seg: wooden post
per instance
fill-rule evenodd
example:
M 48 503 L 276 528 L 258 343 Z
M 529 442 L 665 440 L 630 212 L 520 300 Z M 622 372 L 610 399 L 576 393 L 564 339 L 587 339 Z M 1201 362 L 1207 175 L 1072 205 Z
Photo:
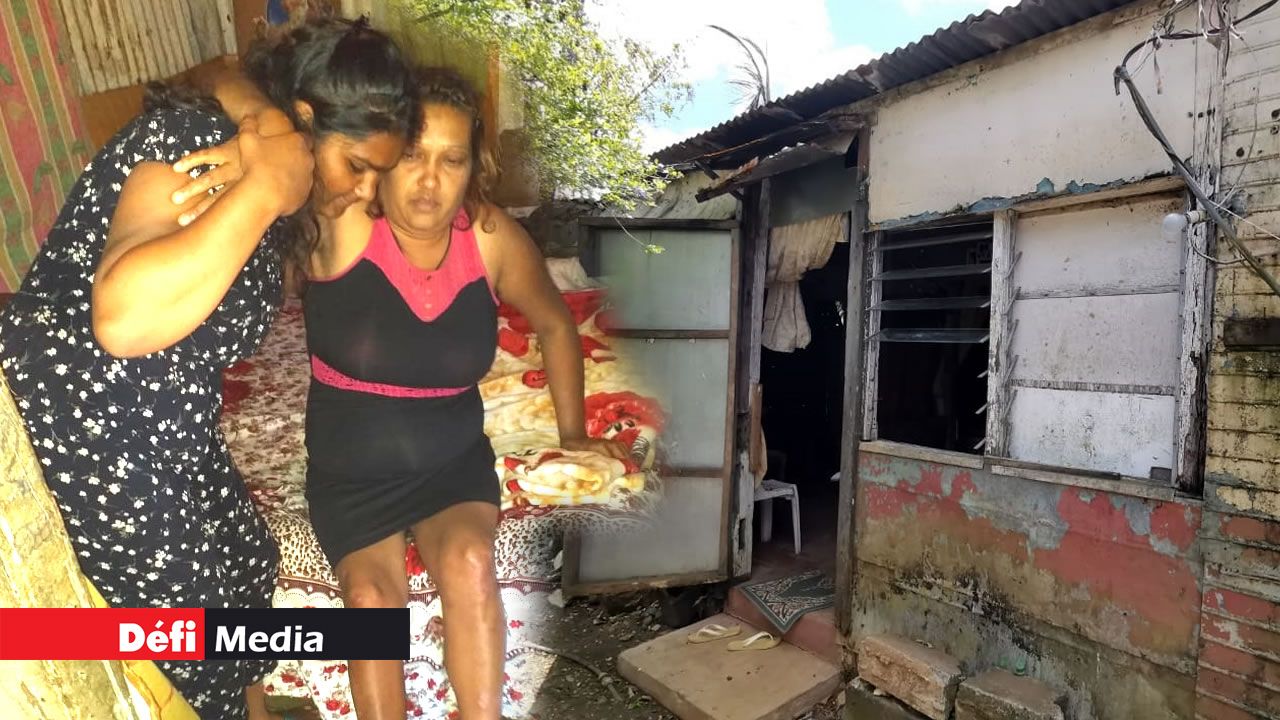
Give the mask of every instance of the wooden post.
M 865 271 L 867 256 L 866 232 L 867 199 L 864 191 L 867 177 L 869 134 L 864 128 L 858 136 L 858 170 L 855 177 L 857 188 L 854 208 L 849 214 L 846 228 L 849 245 L 849 268 L 847 286 L 845 337 L 845 366 L 839 495 L 837 518 L 837 542 L 835 606 L 837 630 L 841 638 L 848 637 L 852 629 L 852 609 L 856 576 L 856 512 L 858 448 L 862 429 L 864 346 L 864 323 Z
M 1176 421 L 1172 475 L 1174 486 L 1179 490 L 1196 495 L 1202 492 L 1206 444 L 1208 363 L 1212 350 L 1212 313 L 1216 268 L 1204 256 L 1217 252 L 1213 223 L 1202 223 L 1187 229 L 1182 259 L 1183 270 L 1180 303 L 1180 337 L 1178 381 L 1175 389 Z M 1197 87 L 1197 103 L 1203 112 L 1198 112 L 1196 134 L 1197 141 L 1194 150 L 1197 182 L 1211 198 L 1216 194 L 1222 155 L 1224 104 L 1229 42 L 1221 42 L 1208 71 L 1195 73 L 1207 86 Z
M 878 384 L 880 343 L 878 337 L 880 330 L 881 315 L 877 307 L 882 299 L 882 283 L 872 280 L 881 272 L 883 265 L 883 255 L 879 251 L 883 238 L 883 232 L 876 232 L 864 237 L 867 256 L 867 268 L 866 277 L 869 284 L 867 316 L 865 322 L 864 338 L 866 357 L 864 365 L 863 394 L 862 440 L 870 441 L 878 439 Z
M 238 39 L 236 34 L 235 11 L 233 0 L 216 0 L 219 17 L 222 26 L 223 34 L 224 55 L 237 56 L 245 49 L 238 47 Z
M 768 254 L 769 217 L 771 210 L 771 181 L 767 178 L 747 191 L 743 206 L 742 259 L 739 340 L 736 350 L 740 357 L 734 382 L 738 401 L 735 409 L 739 453 L 735 461 L 736 507 L 733 516 L 736 520 L 731 531 L 732 549 L 731 575 L 737 577 L 750 574 L 752 553 L 755 477 L 751 470 L 752 399 L 758 396 L 752 391 L 760 382 L 761 346 L 765 282 Z
M 761 345 L 763 322 L 765 283 L 768 259 L 771 203 L 771 180 L 765 179 L 756 185 L 746 234 L 748 240 L 744 248 L 744 257 L 747 263 L 744 275 L 744 302 L 742 308 L 748 329 L 744 334 L 746 355 L 745 373 L 739 375 L 739 397 L 744 399 L 750 397 L 750 388 L 759 383 L 761 370 Z M 740 403 L 739 412 L 750 410 Z
M 1011 316 L 1016 294 L 1013 273 L 1016 260 L 1014 249 L 1016 216 L 1010 209 L 995 213 L 994 219 L 991 278 L 989 332 L 989 354 L 987 384 L 987 425 L 984 455 L 1004 458 L 1008 453 L 1009 431 L 1009 416 L 1015 390 L 1012 386 L 1012 373 L 1015 359 L 1012 355 L 1012 340 L 1016 327 Z

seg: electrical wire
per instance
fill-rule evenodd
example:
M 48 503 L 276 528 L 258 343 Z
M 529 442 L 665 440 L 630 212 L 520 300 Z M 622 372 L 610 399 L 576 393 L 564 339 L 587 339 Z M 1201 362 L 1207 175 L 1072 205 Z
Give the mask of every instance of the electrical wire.
M 1260 112 L 1262 79 L 1263 73 L 1257 52 L 1244 36 L 1237 31 L 1232 35 L 1244 45 L 1245 51 L 1253 62 L 1255 76 L 1253 106 L 1253 125 L 1248 148 L 1240 165 L 1234 181 L 1228 188 L 1220 194 L 1224 197 L 1229 197 L 1234 194 L 1242 183 L 1249 164 L 1252 160 L 1260 129 L 1261 121 Z
M 1243 16 L 1235 21 L 1237 24 L 1240 23 L 1246 22 L 1278 4 L 1280 0 L 1269 0 L 1249 13 Z
M 1146 46 L 1159 41 L 1149 38 L 1131 49 L 1116 68 L 1114 74 L 1117 95 L 1122 84 L 1126 87 L 1144 124 L 1172 162 L 1175 169 L 1222 234 L 1239 254 L 1243 262 L 1268 285 L 1276 295 L 1280 295 L 1280 283 L 1262 266 L 1260 262 L 1239 239 L 1233 227 L 1223 217 L 1216 202 L 1209 198 L 1183 160 L 1177 153 L 1152 113 L 1127 66 L 1129 61 Z M 1207 29 L 1201 32 L 1182 31 L 1164 33 L 1158 39 L 1189 39 L 1197 37 L 1221 37 L 1221 42 L 1229 43 L 1231 24 L 1220 16 L 1220 20 L 1224 20 L 1222 27 Z M 1237 23 L 1247 21 L 1280 2 L 1280 0 L 1270 0 L 1239 19 Z
M 1223 203 L 1216 203 L 1219 209 L 1241 222 L 1252 227 L 1259 232 L 1259 234 L 1264 235 L 1273 240 L 1280 241 L 1280 236 L 1272 232 L 1243 216 L 1233 211 Z M 1257 258 L 1280 256 L 1280 251 L 1273 252 L 1257 254 Z M 1223 262 L 1223 264 L 1236 264 L 1244 261 L 1238 258 L 1238 260 L 1227 262 Z
M 1117 83 L 1125 83 L 1144 123 L 1172 161 L 1176 170 L 1182 177 L 1188 188 L 1201 204 L 1222 233 L 1240 255 L 1243 260 L 1272 290 L 1275 294 L 1280 295 L 1280 282 L 1270 275 L 1257 259 L 1239 239 L 1231 225 L 1221 216 L 1216 203 L 1209 199 L 1183 161 L 1172 147 L 1163 131 L 1155 120 L 1141 93 L 1124 67 L 1120 66 L 1116 70 Z

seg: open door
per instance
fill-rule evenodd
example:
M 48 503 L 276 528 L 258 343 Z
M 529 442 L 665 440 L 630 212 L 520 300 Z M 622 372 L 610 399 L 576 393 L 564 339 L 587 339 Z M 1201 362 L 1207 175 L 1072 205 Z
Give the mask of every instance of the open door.
M 630 355 L 668 414 L 660 450 L 665 496 L 652 529 L 639 535 L 586 534 L 566 538 L 563 568 L 563 591 L 566 596 L 620 592 L 648 587 L 691 585 L 728 579 L 730 492 L 734 437 L 733 424 L 739 242 L 736 221 L 634 220 L 606 218 L 583 223 L 593 225 L 582 260 L 589 273 L 608 283 L 616 308 L 617 342 Z M 648 252 L 647 245 L 660 247 L 661 253 Z

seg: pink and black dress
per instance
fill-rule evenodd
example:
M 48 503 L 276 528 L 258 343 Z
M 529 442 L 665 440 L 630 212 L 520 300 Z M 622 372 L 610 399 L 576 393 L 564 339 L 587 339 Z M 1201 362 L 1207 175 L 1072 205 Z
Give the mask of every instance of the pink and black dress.
M 334 566 L 343 556 L 393 535 L 455 504 L 470 501 L 500 503 L 494 451 L 483 430 L 484 412 L 477 384 L 493 364 L 496 349 L 497 301 L 489 283 L 470 222 L 460 210 L 442 264 L 432 272 L 415 267 L 404 256 L 386 220 L 377 220 L 365 251 L 336 277 L 310 283 L 304 307 L 312 373 L 306 420 L 308 459 L 306 495 L 316 536 Z

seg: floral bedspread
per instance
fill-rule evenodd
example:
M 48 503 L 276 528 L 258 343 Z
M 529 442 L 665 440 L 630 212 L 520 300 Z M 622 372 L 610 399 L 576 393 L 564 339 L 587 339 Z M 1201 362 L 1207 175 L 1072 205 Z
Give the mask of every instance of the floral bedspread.
M 641 527 L 661 497 L 661 485 L 651 467 L 664 418 L 656 401 L 642 390 L 634 372 L 610 344 L 605 292 L 590 290 L 563 295 L 580 327 L 586 383 L 588 431 L 592 436 L 616 438 L 633 449 L 629 462 L 558 449 L 554 414 L 537 339 L 527 321 L 510 307 L 499 308 L 499 348 L 493 368 L 479 386 L 486 408 L 485 429 L 496 450 L 495 481 L 501 483 L 503 507 L 496 552 L 499 581 L 509 628 L 504 716 L 526 717 L 539 679 L 531 676 L 529 624 L 556 582 L 559 541 L 566 530 L 606 529 L 620 531 Z M 301 306 L 286 305 L 257 355 L 225 372 L 223 428 L 230 449 L 256 503 L 281 546 L 281 569 L 273 604 L 278 607 L 341 607 L 337 582 L 310 528 L 304 491 L 305 469 L 304 420 L 309 374 Z M 437 590 L 410 542 L 405 560 L 410 582 L 411 660 L 405 667 L 410 717 L 456 717 L 456 710 L 443 665 L 443 617 Z M 344 662 L 285 661 L 266 681 L 269 696 L 311 698 L 325 718 L 354 717 Z

